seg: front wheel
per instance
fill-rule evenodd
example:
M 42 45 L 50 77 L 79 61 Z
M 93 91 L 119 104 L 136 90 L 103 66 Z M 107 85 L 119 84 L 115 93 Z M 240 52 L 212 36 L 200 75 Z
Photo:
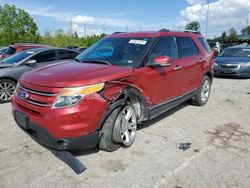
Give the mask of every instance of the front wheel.
M 202 80 L 201 84 L 198 90 L 197 91 L 196 95 L 191 99 L 192 104 L 196 105 L 197 106 L 202 106 L 206 104 L 209 98 L 211 89 L 211 85 L 212 81 L 211 80 L 208 76 L 204 76 Z
M 137 127 L 137 121 L 136 114 L 134 109 L 131 105 L 127 104 L 124 108 L 119 107 L 114 110 L 109 116 L 105 122 L 102 129 L 102 134 L 99 143 L 99 148 L 106 151 L 114 151 L 120 147 L 122 144 L 126 147 L 128 147 L 132 145 L 135 139 Z
M 16 87 L 16 83 L 14 81 L 7 79 L 4 79 L 0 80 L 0 103 L 4 103 L 12 101 L 11 100 L 11 98 L 14 93 Z

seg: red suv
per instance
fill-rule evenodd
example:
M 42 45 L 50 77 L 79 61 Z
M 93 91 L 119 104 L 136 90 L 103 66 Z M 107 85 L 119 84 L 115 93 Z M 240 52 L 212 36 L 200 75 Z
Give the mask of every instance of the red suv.
M 165 29 L 157 32 L 123 33 L 115 33 L 99 41 L 75 58 L 71 63 L 55 64 L 25 73 L 20 79 L 14 96 L 12 100 L 13 116 L 19 126 L 34 139 L 45 147 L 56 150 L 79 150 L 98 146 L 101 150 L 113 151 L 122 146 L 128 147 L 132 145 L 135 139 L 138 124 L 151 119 L 190 99 L 194 105 L 203 106 L 208 102 L 213 75 L 214 56 L 205 39 L 200 33 L 188 31 L 170 31 Z
M 9 45 L 5 52 L 1 54 L 0 59 L 2 59 L 7 58 L 7 57 L 19 52 L 26 50 L 37 48 L 40 48 L 49 47 L 45 45 L 36 44 L 20 43 L 15 43 L 17 44 Z

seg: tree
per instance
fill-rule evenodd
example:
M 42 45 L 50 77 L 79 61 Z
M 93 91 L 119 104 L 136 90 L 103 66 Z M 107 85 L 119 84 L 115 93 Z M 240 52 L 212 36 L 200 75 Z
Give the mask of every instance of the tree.
M 199 22 L 195 21 L 192 22 L 186 25 L 185 29 L 188 30 L 200 31 L 200 26 Z
M 36 24 L 33 20 L 29 15 L 28 13 L 21 9 L 14 7 L 16 6 L 12 6 L 5 4 L 0 10 L 0 46 L 9 45 L 10 43 L 21 42 L 36 42 L 38 39 L 37 33 L 38 29 Z
M 227 39 L 227 35 L 226 31 L 223 31 L 220 38 L 223 42 L 224 41 Z
M 228 34 L 230 40 L 238 40 L 237 32 L 234 28 L 230 28 L 232 29 L 229 29 Z
M 250 35 L 250 26 L 248 26 L 246 27 L 241 30 L 241 34 L 244 35 Z
M 78 38 L 78 34 L 76 30 L 74 33 L 74 37 L 73 35 L 74 38 Z

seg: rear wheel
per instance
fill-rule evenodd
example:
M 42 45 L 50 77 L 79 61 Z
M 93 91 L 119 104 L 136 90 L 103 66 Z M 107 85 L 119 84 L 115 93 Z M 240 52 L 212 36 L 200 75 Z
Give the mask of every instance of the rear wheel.
M 102 134 L 99 143 L 99 148 L 106 151 L 114 151 L 120 147 L 122 144 L 126 147 L 128 147 L 132 145 L 135 139 L 136 134 L 137 124 L 136 114 L 133 107 L 131 105 L 127 105 L 123 108 L 119 107 L 114 110 L 109 116 L 103 126 L 102 130 Z
M 11 98 L 14 93 L 16 87 L 16 83 L 13 81 L 9 79 L 4 79 L 0 80 L 0 103 L 4 103 L 12 101 L 11 100 Z
M 211 89 L 211 80 L 208 76 L 204 76 L 202 80 L 201 84 L 198 90 L 197 91 L 196 95 L 191 99 L 192 104 L 196 105 L 197 106 L 202 106 L 206 104 L 209 98 Z

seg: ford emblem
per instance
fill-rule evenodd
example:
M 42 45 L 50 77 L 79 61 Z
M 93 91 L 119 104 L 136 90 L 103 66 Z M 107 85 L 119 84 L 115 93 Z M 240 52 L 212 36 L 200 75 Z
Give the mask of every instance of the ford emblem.
M 27 99 L 28 98 L 28 94 L 24 91 L 23 90 L 20 94 L 20 97 L 24 99 Z

